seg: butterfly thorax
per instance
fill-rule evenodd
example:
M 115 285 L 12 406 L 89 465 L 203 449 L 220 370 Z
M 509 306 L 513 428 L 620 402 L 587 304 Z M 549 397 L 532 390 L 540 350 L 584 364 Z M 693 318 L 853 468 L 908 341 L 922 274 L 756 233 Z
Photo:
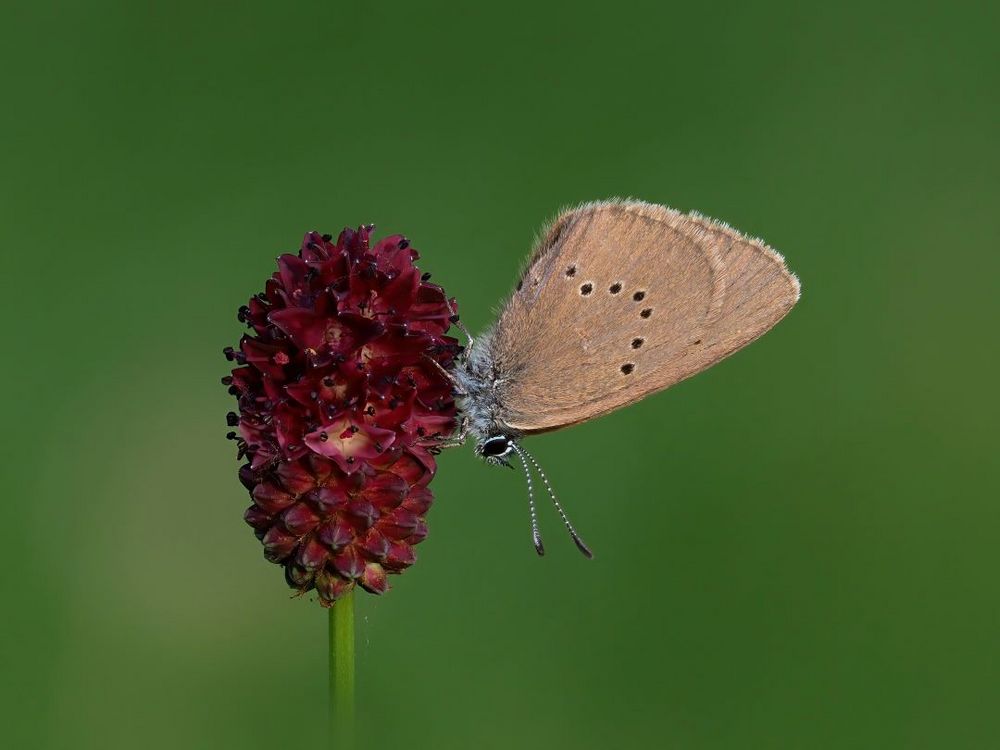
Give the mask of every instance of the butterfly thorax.
M 463 394 L 459 399 L 459 408 L 468 424 L 468 431 L 476 440 L 480 446 L 491 438 L 502 436 L 513 439 L 520 437 L 520 433 L 506 425 L 500 417 L 502 410 L 501 388 L 503 380 L 497 373 L 494 360 L 489 349 L 490 336 L 481 336 L 468 351 L 465 360 L 454 370 L 454 376 Z

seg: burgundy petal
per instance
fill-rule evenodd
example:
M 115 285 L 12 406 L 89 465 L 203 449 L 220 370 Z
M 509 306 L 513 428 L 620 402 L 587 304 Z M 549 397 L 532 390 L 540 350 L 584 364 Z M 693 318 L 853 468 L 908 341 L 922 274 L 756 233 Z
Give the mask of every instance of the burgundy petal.
M 332 571 L 324 570 L 316 573 L 315 578 L 315 583 L 316 589 L 320 596 L 322 603 L 328 606 L 348 592 L 354 587 L 353 581 L 347 580 L 341 577 Z
M 339 550 L 353 541 L 355 534 L 353 526 L 346 519 L 340 518 L 329 520 L 319 527 L 318 532 L 318 537 L 320 541 L 333 551 Z
M 387 568 L 391 570 L 400 570 L 410 566 L 415 562 L 416 557 L 410 545 L 404 542 L 397 542 L 391 544 L 383 564 Z
M 276 513 L 293 503 L 294 499 L 289 495 L 274 484 L 268 483 L 261 483 L 254 488 L 253 493 L 253 497 L 256 505 L 266 512 L 272 514 Z
M 395 432 L 345 418 L 316 429 L 305 436 L 305 443 L 312 450 L 333 460 L 345 472 L 357 471 L 365 460 L 376 457 L 397 438 Z
M 384 593 L 388 588 L 388 583 L 385 569 L 376 562 L 366 564 L 359 582 L 365 589 L 372 593 L 379 594 Z
M 352 546 L 349 546 L 331 558 L 332 565 L 339 574 L 349 579 L 356 579 L 362 574 L 364 567 L 364 562 L 356 548 Z
M 307 569 L 316 570 L 322 567 L 325 563 L 329 555 L 329 549 L 317 539 L 310 536 L 299 546 L 296 558 L 299 564 Z
M 319 540 L 334 552 L 343 548 L 354 541 L 354 527 L 346 518 L 334 518 L 321 525 L 317 534 Z
M 281 484 L 287 492 L 298 495 L 303 493 L 313 488 L 316 480 L 306 467 L 299 463 L 283 462 L 277 467 L 276 472 L 280 480 Z
M 381 472 L 366 482 L 362 494 L 364 498 L 378 508 L 383 513 L 396 507 L 403 501 L 409 488 L 405 480 L 397 475 L 390 472 Z
M 330 319 L 311 310 L 295 308 L 274 311 L 269 314 L 269 320 L 289 337 L 295 346 L 301 349 L 318 349 L 325 341 L 327 328 Z
M 297 503 L 284 511 L 282 515 L 282 520 L 287 530 L 294 535 L 300 536 L 312 530 L 319 523 L 320 519 L 318 515 L 310 509 L 306 503 Z
M 289 534 L 282 530 L 280 526 L 272 526 L 264 536 L 263 539 L 265 557 L 272 562 L 280 562 L 286 558 L 296 546 L 298 540 L 296 536 Z

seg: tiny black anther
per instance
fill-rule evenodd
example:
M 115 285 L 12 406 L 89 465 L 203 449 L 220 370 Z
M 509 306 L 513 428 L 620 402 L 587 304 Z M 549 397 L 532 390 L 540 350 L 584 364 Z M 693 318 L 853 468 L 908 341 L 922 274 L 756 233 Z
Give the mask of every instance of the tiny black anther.
M 322 383 L 324 387 L 331 388 L 334 386 L 334 381 L 332 377 L 327 376 L 323 378 Z
M 358 427 L 354 425 L 350 425 L 349 429 L 352 434 L 355 434 L 360 431 Z
M 236 440 L 237 438 L 237 433 L 233 431 L 231 431 L 227 433 L 226 438 L 229 440 Z
M 421 275 L 421 280 L 426 282 L 426 281 L 430 280 L 431 276 L 431 272 L 426 272 Z
M 248 306 L 244 305 L 238 309 L 237 317 L 239 321 L 245 323 L 250 315 L 250 311 Z
M 632 373 L 634 369 L 634 365 L 630 363 L 623 364 L 620 369 L 622 373 L 627 375 Z
M 233 385 L 228 388 L 227 392 L 231 395 L 235 396 L 239 395 L 239 391 L 235 385 Z
M 427 434 L 423 427 L 418 427 L 416 431 L 417 435 L 421 437 L 423 437 Z
M 641 301 L 643 300 L 645 296 L 645 292 L 643 291 L 637 291 L 633 296 L 633 300 L 637 302 Z
M 376 412 L 374 406 L 368 406 L 366 410 L 365 409 L 366 413 L 370 416 L 374 416 Z
M 576 273 L 576 267 L 574 266 L 569 266 L 565 272 L 567 277 L 573 277 Z
M 326 442 L 328 439 L 328 434 L 324 431 L 319 433 L 318 438 L 321 442 Z
M 289 451 L 293 452 L 298 450 L 299 446 L 297 444 L 287 445 L 288 452 Z
M 409 247 L 410 243 L 408 239 L 404 237 L 400 241 L 398 245 L 399 249 L 405 249 Z
M 235 358 L 235 351 L 232 346 L 228 346 L 223 349 L 223 353 L 227 361 L 233 361 Z
M 261 292 L 262 293 L 257 293 L 255 296 L 258 300 L 262 302 L 266 302 L 267 300 L 265 294 Z
M 631 346 L 634 350 L 639 348 L 644 344 L 644 339 L 640 338 L 634 338 L 631 343 Z
M 581 294 L 585 296 L 590 294 L 593 289 L 593 285 L 590 283 L 584 283 L 580 288 Z
M 346 459 L 346 463 L 350 465 L 354 463 L 355 461 L 354 457 L 349 457 Z
M 460 319 L 458 314 L 453 315 L 449 316 L 449 322 L 454 323 L 458 323 Z
M 616 282 L 610 286 L 609 291 L 612 294 L 618 294 L 622 288 L 622 284 Z
M 648 318 L 650 317 L 652 313 L 652 309 L 650 308 L 646 308 L 641 311 L 640 316 L 643 318 Z
M 233 382 L 233 378 L 230 374 L 221 378 L 221 384 L 224 385 L 231 385 Z
M 239 423 L 239 417 L 236 413 L 231 411 L 227 413 L 226 417 L 227 425 L 230 426 L 237 426 Z
M 331 234 L 323 234 L 322 237 L 323 240 L 328 242 L 332 241 L 333 238 Z
M 384 451 L 383 447 L 380 443 L 376 442 L 374 446 L 375 449 L 377 453 L 380 453 Z

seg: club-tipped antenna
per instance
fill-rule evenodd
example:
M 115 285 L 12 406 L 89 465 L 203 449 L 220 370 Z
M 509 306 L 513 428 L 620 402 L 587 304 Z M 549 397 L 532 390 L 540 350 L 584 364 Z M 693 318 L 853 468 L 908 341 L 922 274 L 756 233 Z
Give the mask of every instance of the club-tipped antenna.
M 527 450 L 512 441 L 510 445 L 521 459 L 523 464 L 527 459 L 532 464 L 540 476 L 552 502 L 561 518 L 568 532 L 578 549 L 589 559 L 593 559 L 593 553 L 578 534 L 558 500 L 544 472 L 540 466 Z
M 539 527 L 535 503 L 533 493 L 533 482 L 527 462 L 519 449 L 511 443 L 510 445 L 515 448 L 516 454 L 520 460 L 524 471 L 527 482 L 529 506 L 531 521 L 532 540 L 536 551 L 539 556 L 543 556 L 545 552 Z

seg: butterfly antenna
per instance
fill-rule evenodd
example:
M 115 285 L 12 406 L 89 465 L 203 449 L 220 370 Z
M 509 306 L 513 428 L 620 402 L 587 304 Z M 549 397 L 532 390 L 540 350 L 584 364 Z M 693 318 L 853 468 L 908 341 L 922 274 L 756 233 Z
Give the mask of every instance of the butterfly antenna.
M 526 477 L 528 490 L 529 507 L 531 519 L 531 526 L 533 543 L 536 551 L 539 556 L 543 556 L 545 552 L 538 523 L 536 508 L 533 493 L 533 484 L 531 475 L 526 461 L 520 449 L 512 443 L 510 444 L 515 450 L 517 455 L 521 462 Z
M 526 457 L 539 474 L 548 493 L 569 534 L 579 550 L 583 554 L 589 559 L 593 559 L 593 553 L 585 543 L 576 531 L 558 500 L 543 470 L 533 457 L 523 448 L 514 443 L 510 443 L 521 458 L 523 464 Z

